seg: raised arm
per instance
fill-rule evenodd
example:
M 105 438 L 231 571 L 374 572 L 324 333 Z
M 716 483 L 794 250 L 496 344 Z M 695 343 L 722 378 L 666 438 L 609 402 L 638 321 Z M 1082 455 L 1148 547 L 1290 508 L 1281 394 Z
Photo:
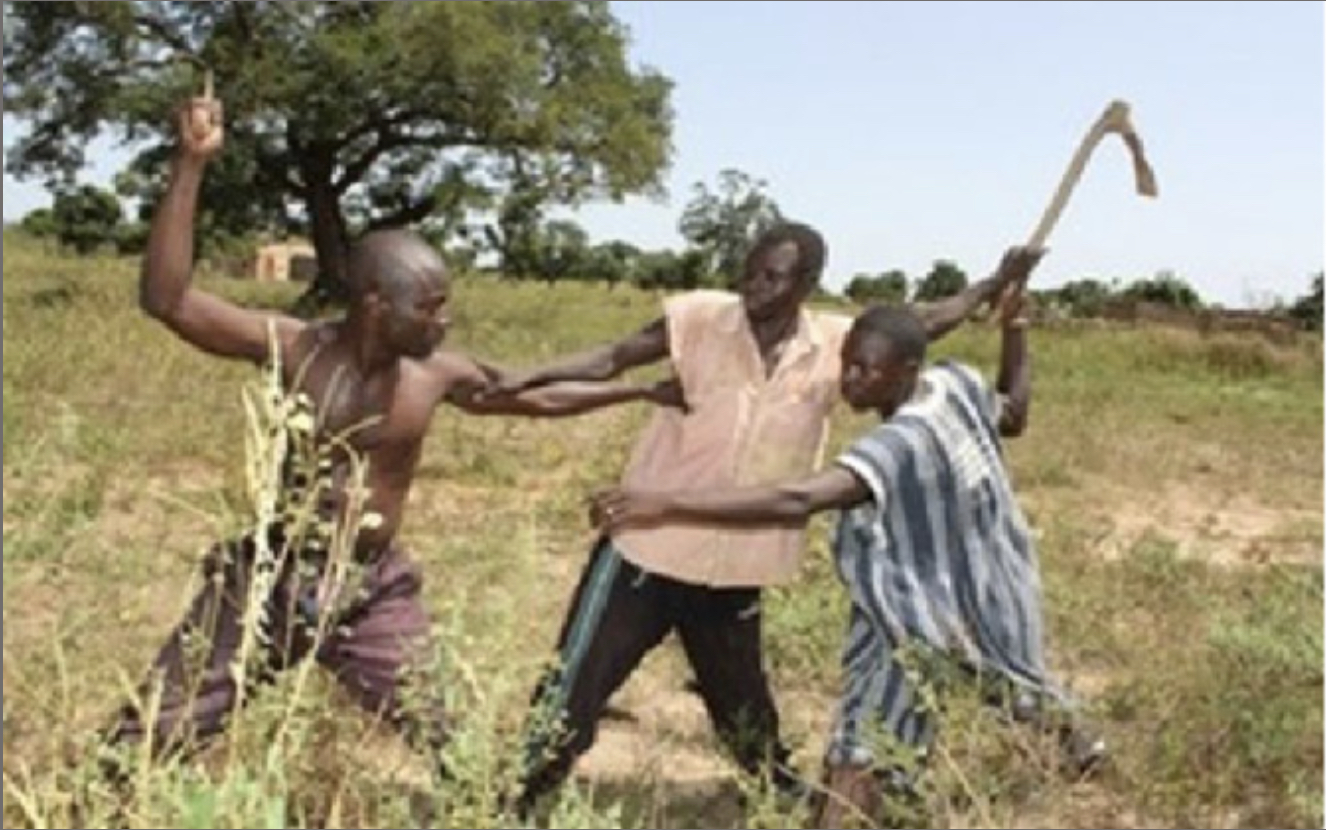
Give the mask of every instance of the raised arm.
M 279 344 L 290 343 L 303 325 L 291 318 L 245 309 L 191 286 L 194 252 L 193 239 L 198 196 L 208 160 L 220 150 L 223 140 L 221 103 L 205 95 L 182 108 L 179 117 L 180 143 L 171 164 L 167 186 L 153 218 L 140 280 L 140 304 L 144 311 L 171 329 L 176 335 L 203 351 L 223 357 L 245 359 L 261 363 L 267 359 L 269 351 L 269 324 L 274 324 Z
M 732 490 L 681 492 L 662 492 L 626 489 L 613 489 L 594 496 L 591 505 L 591 519 L 595 525 L 608 531 L 680 521 L 735 526 L 802 525 L 815 513 L 830 509 L 851 507 L 870 498 L 869 490 L 857 476 L 843 467 L 834 467 L 806 479 L 783 484 Z
M 930 303 L 915 303 L 913 307 L 925 326 L 929 341 L 933 342 L 942 338 L 970 317 L 983 305 L 994 301 L 1006 287 L 1014 282 L 1024 282 L 1043 254 L 1043 251 L 1032 252 L 1020 247 L 1013 247 L 1006 251 L 996 272 L 990 276 L 973 283 L 960 292 Z
M 604 381 L 614 379 L 629 369 L 657 362 L 668 356 L 668 335 L 665 318 L 659 318 L 632 335 L 619 341 L 590 349 L 536 370 L 511 375 L 496 382 L 488 394 L 505 395 L 551 383 L 571 381 Z
M 1031 371 L 1026 339 L 1027 322 L 1024 316 L 1025 294 L 1019 291 L 1004 307 L 1001 323 L 1002 330 L 1000 364 L 996 384 L 996 391 L 1000 399 L 998 427 L 1001 435 L 1008 437 L 1020 436 L 1025 430 L 1028 418 L 1031 393 Z

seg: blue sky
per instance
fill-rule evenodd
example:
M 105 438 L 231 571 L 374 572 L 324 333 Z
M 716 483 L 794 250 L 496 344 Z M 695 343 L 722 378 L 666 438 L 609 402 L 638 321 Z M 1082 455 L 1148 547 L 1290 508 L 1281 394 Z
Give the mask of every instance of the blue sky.
M 1242 306 L 1301 294 L 1324 262 L 1324 108 L 1323 3 L 1009 2 L 818 2 L 620 2 L 613 7 L 633 32 L 632 56 L 675 79 L 675 151 L 667 201 L 594 205 L 575 214 L 595 239 L 623 238 L 646 247 L 680 246 L 676 223 L 695 181 L 714 182 L 721 169 L 734 166 L 764 180 L 785 213 L 821 228 L 829 242 L 829 284 L 839 286 L 855 272 L 902 268 L 915 278 L 937 258 L 952 258 L 974 275 L 987 273 L 1006 246 L 1023 240 L 1035 225 L 1080 138 L 1111 98 L 1127 99 L 1159 180 L 1160 199 L 1146 200 L 1134 194 L 1126 153 L 1117 138 L 1100 145 L 1049 244 L 1051 250 L 1034 279 L 1047 288 L 1078 276 L 1130 279 L 1169 269 L 1191 281 L 1207 300 Z M 5 175 L 4 217 L 12 219 L 49 200 L 36 183 L 18 185 Z M 107 180 L 124 158 L 99 141 L 89 180 Z

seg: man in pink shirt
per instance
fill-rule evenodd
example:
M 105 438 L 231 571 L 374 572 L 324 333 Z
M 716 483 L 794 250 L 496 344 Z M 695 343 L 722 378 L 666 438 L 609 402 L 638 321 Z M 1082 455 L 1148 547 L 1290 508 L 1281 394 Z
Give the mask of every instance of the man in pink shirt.
M 687 409 L 660 408 L 636 443 L 622 485 L 658 489 L 716 488 L 770 483 L 810 472 L 820 466 L 839 384 L 841 348 L 853 318 L 805 308 L 825 268 L 826 250 L 821 234 L 804 224 L 784 223 L 764 233 L 752 246 L 734 292 L 703 290 L 672 296 L 664 302 L 664 315 L 635 334 L 499 385 L 500 392 L 566 380 L 607 380 L 635 367 L 671 359 Z M 523 813 L 567 776 L 576 758 L 592 745 L 604 705 L 649 651 L 677 630 L 712 722 L 743 770 L 767 775 L 778 790 L 798 796 L 801 782 L 787 765 L 789 753 L 780 740 L 778 717 L 763 664 L 761 633 L 761 589 L 791 580 L 800 565 L 805 531 L 801 525 L 753 529 L 726 529 L 682 523 L 624 530 L 602 538 L 591 553 L 558 638 L 560 662 L 535 691 L 536 718 L 519 806 Z M 941 338 L 1024 273 L 999 272 L 938 303 L 916 308 L 931 340 Z

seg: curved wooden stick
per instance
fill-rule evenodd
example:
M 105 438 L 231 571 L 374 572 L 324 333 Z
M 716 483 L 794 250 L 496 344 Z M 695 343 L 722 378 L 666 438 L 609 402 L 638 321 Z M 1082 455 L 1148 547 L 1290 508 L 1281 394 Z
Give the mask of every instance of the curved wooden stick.
M 1113 100 L 1080 142 L 1048 206 L 1026 244 L 1028 248 L 1037 249 L 1043 248 L 1046 240 L 1061 216 L 1071 194 L 1081 178 L 1092 152 L 1107 134 L 1116 133 L 1121 136 L 1132 157 L 1136 190 L 1141 195 L 1154 198 L 1158 192 L 1155 176 L 1145 156 L 1143 145 L 1131 122 L 1129 105 L 1121 100 Z M 996 301 L 996 311 L 1002 311 L 1004 304 L 1025 287 L 1020 283 L 1008 287 Z

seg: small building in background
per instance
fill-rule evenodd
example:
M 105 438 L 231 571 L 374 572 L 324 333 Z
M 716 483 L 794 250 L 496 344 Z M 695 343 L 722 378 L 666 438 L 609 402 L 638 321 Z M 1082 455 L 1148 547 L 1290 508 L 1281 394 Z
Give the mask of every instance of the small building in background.
M 309 282 L 314 279 L 317 269 L 316 253 L 312 245 L 302 240 L 287 240 L 280 242 L 270 243 L 260 246 L 255 253 L 252 275 L 255 280 L 263 282 L 284 282 L 288 281 Z

